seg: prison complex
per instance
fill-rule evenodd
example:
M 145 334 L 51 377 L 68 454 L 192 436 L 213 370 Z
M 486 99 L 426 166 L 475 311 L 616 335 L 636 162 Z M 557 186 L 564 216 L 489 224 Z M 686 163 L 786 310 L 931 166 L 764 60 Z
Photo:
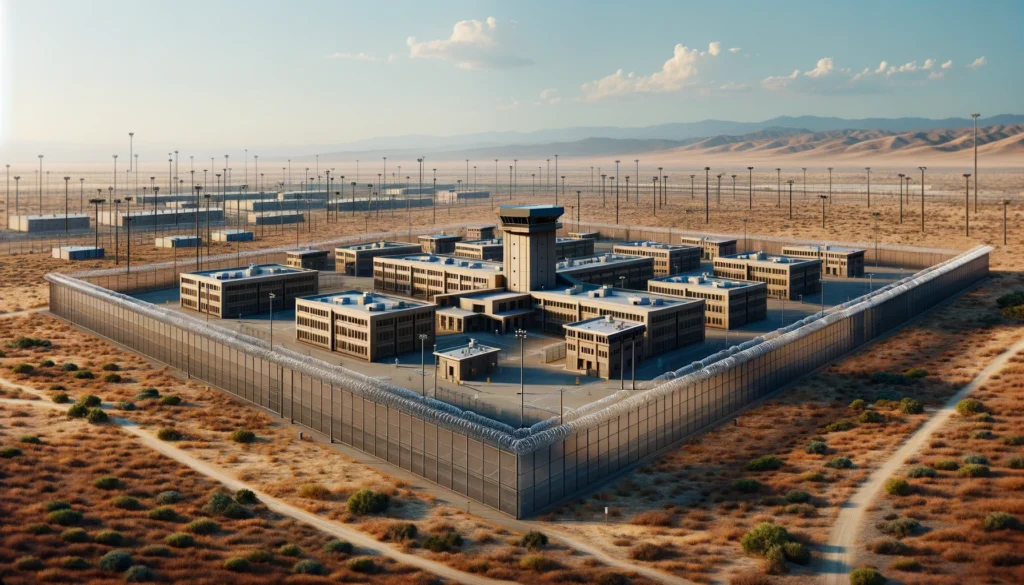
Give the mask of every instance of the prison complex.
M 501 263 L 466 260 L 452 257 L 427 254 L 402 256 L 379 256 L 374 259 L 373 277 L 375 289 L 419 298 L 432 299 L 435 295 L 453 292 L 499 288 L 504 286 L 505 280 Z
M 859 278 L 864 276 L 864 262 L 865 250 L 831 245 L 818 246 L 806 245 L 800 246 L 794 245 L 782 246 L 781 253 L 784 255 L 798 258 L 819 259 L 822 263 L 822 270 L 825 275 L 838 276 L 850 278 Z
M 336 247 L 335 254 L 336 270 L 350 276 L 365 277 L 372 277 L 374 273 L 374 259 L 378 257 L 395 255 L 412 254 L 419 254 L 422 250 L 419 244 L 400 242 L 382 241 Z
M 737 254 L 737 243 L 735 239 L 724 238 L 705 236 L 683 236 L 679 239 L 681 244 L 689 246 L 695 246 L 701 248 L 703 259 L 712 260 L 720 256 L 725 256 Z
M 765 319 L 767 315 L 767 284 L 760 282 L 722 278 L 703 273 L 699 274 L 665 276 L 648 281 L 648 290 L 654 293 L 692 298 L 700 298 L 706 300 L 705 313 L 705 326 L 723 329 L 735 329 L 744 325 Z
M 251 263 L 248 267 L 223 270 L 210 270 L 184 273 L 180 274 L 180 303 L 182 307 L 223 318 L 233 318 L 270 311 L 272 302 L 274 311 L 293 307 L 297 298 L 318 293 L 318 271 L 295 268 L 274 264 L 255 265 Z
M 614 254 L 638 257 L 647 257 L 653 259 L 653 276 L 664 276 L 697 270 L 699 270 L 702 253 L 702 249 L 694 246 L 656 242 L 647 240 L 642 240 L 613 245 Z M 594 241 L 588 239 L 580 241 Z
M 626 370 L 635 371 L 635 365 L 642 357 L 636 354 L 638 346 L 642 347 L 645 327 L 642 323 L 615 319 L 611 314 L 564 325 L 566 340 L 566 371 L 607 379 L 624 379 Z
M 713 262 L 715 276 L 737 280 L 749 280 L 767 283 L 769 297 L 797 300 L 801 296 L 815 293 L 821 291 L 821 261 L 803 259 L 777 255 L 768 255 L 763 252 L 755 252 L 715 258 Z

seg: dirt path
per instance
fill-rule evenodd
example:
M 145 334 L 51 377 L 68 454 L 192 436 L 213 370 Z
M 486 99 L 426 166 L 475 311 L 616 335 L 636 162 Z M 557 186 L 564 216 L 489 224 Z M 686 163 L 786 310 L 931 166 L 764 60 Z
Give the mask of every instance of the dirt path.
M 1015 354 L 1024 350 L 1023 338 L 994 359 L 970 382 L 955 394 L 903 443 L 897 451 L 881 464 L 853 494 L 843 506 L 835 522 L 819 566 L 823 585 L 844 585 L 848 583 L 848 572 L 852 570 L 856 552 L 857 537 L 861 530 L 868 506 L 876 497 L 886 480 L 894 474 L 904 463 L 906 459 L 918 452 L 936 430 L 941 427 L 954 412 L 957 403 L 986 382 L 990 376 L 1000 371 Z

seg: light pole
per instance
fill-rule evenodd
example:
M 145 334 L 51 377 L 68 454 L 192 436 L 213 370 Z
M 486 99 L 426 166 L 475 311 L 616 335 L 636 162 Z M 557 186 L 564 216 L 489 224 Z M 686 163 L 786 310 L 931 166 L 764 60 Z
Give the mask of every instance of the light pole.
M 639 166 L 639 159 L 635 159 L 634 161 L 636 165 L 636 173 L 635 175 L 637 179 L 635 189 L 635 201 L 638 205 L 639 195 L 639 185 L 640 181 Z M 628 198 L 628 193 L 627 196 Z
M 273 307 L 276 296 L 274 293 L 269 293 L 269 324 L 270 322 L 269 331 L 269 341 L 271 352 L 273 349 L 273 324 L 274 312 Z
M 830 198 L 826 195 L 819 195 L 822 202 L 822 229 L 825 229 L 825 202 Z
M 657 210 L 658 196 L 658 177 L 656 176 L 652 178 L 652 212 L 654 217 L 656 217 Z
M 133 166 L 132 167 L 133 145 L 133 140 L 134 132 L 130 132 L 128 133 L 130 140 L 130 147 L 129 168 L 129 172 L 132 172 Z
M 64 176 L 65 184 L 65 219 L 64 226 L 65 236 L 67 236 L 68 230 L 68 192 L 70 176 Z
M 832 175 L 833 167 L 828 167 L 829 175 L 829 191 L 828 193 L 829 197 L 829 201 L 831 204 L 832 192 Z
M 731 176 L 733 180 L 733 196 L 734 202 L 736 199 L 736 179 L 737 175 L 736 174 L 732 174 Z
M 131 231 L 130 227 L 132 218 L 131 214 L 130 205 L 133 198 L 132 196 L 128 196 L 124 197 L 127 207 L 125 220 L 127 231 L 127 251 L 126 255 L 127 261 L 127 273 L 130 274 L 130 263 Z
M 710 167 L 705 167 L 706 174 L 705 183 L 706 190 L 705 203 L 705 224 L 709 224 L 709 175 Z
M 1007 199 L 1008 200 L 1003 200 L 1003 241 L 1004 247 L 1007 243 L 1007 208 L 1011 201 Z
M 924 188 L 925 176 L 924 176 L 926 168 L 925 166 L 920 166 L 919 169 L 921 172 L 921 229 L 923 234 L 925 230 L 925 211 Z
M 99 223 L 98 219 L 99 207 L 101 204 L 105 203 L 105 200 L 100 198 L 89 199 L 89 204 L 94 204 L 95 208 L 95 220 L 94 225 L 95 229 L 94 244 L 94 249 L 98 249 L 98 237 Z M 99 192 L 102 192 L 102 189 L 98 189 Z M 16 176 L 16 181 L 18 178 Z
M 515 334 L 516 338 L 520 340 L 521 354 L 521 375 L 520 386 L 521 408 L 520 427 L 524 427 L 525 415 L 525 360 L 525 340 L 527 337 L 527 331 L 522 329 L 516 329 Z
M 615 160 L 616 168 L 616 173 L 614 178 L 615 182 L 616 206 L 616 224 L 620 223 L 619 222 L 619 181 L 618 177 L 620 176 L 619 172 L 619 168 L 620 160 Z
M 690 176 L 691 180 L 691 199 L 692 201 L 695 197 L 695 185 L 694 187 L 695 174 L 691 174 Z
M 43 212 L 42 201 L 42 188 L 43 178 L 42 163 L 44 155 L 40 154 L 38 155 L 39 163 L 38 188 L 39 198 L 39 202 L 40 216 Z M 115 174 L 115 181 L 116 179 L 116 172 Z
M 562 181 L 562 190 L 561 188 L 563 195 L 565 192 L 565 182 L 566 176 L 562 175 L 561 177 Z M 556 206 L 558 205 L 557 192 L 556 195 L 555 204 Z
M 746 252 L 748 251 L 747 230 L 747 224 L 750 218 L 741 218 L 744 228 L 744 246 L 743 251 Z
M 793 215 L 792 213 L 793 209 L 792 204 L 792 187 L 794 182 L 791 178 L 787 182 L 789 189 L 789 219 L 793 219 Z
M 802 167 L 803 175 L 803 199 L 806 200 L 807 192 L 806 175 L 807 169 L 806 167 Z
M 904 172 L 898 174 L 899 179 L 900 191 L 899 214 L 899 223 L 902 224 L 903 222 L 903 188 L 904 184 L 903 179 L 905 176 Z
M 978 152 L 977 133 L 978 132 L 977 121 L 980 114 L 978 113 L 972 113 L 971 116 L 974 120 L 974 137 L 973 141 L 974 161 L 974 178 L 975 176 L 974 185 L 974 212 L 977 213 L 978 201 L 978 189 L 977 178 L 978 174 L 977 165 Z
M 15 216 L 19 215 L 19 207 L 20 185 L 20 176 L 15 176 L 16 189 L 15 204 Z
M 748 209 L 752 209 L 752 172 L 753 166 L 748 166 Z M 692 180 L 692 174 L 691 177 Z
M 965 235 L 969 237 L 969 224 L 970 202 L 970 181 L 971 173 L 964 173 L 963 175 L 965 179 Z
M 606 182 L 607 174 L 601 174 L 601 186 L 602 204 L 602 208 L 604 208 L 606 204 Z
M 664 204 L 664 183 L 662 183 L 661 186 L 661 192 L 659 196 L 660 203 L 663 208 Z M 662 177 L 663 167 L 658 167 L 659 172 L 658 177 Z
M 195 185 L 194 189 L 196 193 L 195 228 L 196 242 L 196 269 L 197 271 L 201 270 L 201 256 L 200 256 L 202 247 L 200 244 L 201 235 L 199 218 L 200 212 L 200 192 L 202 188 L 200 185 Z M 208 215 L 208 209 L 207 211 L 207 217 Z
M 781 207 L 781 169 L 776 167 L 777 177 L 777 207 Z
M 721 179 L 724 173 L 719 173 L 715 176 L 717 177 L 716 200 L 716 206 L 720 206 L 721 197 L 720 196 Z
M 865 167 L 866 174 L 867 202 L 867 207 L 870 208 L 870 171 L 871 171 L 870 167 Z
M 875 250 L 875 265 L 877 268 L 879 259 L 878 256 L 878 219 L 880 215 L 880 212 L 872 212 L 872 216 L 874 221 Z
M 424 334 L 419 334 L 418 338 L 421 342 L 421 392 L 424 399 L 426 398 L 425 389 L 425 342 L 428 338 L 428 335 Z

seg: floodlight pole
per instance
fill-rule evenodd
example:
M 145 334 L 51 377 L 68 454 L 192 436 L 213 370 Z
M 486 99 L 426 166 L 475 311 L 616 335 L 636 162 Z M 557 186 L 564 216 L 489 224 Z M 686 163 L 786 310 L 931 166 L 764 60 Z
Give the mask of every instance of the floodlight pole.
M 620 160 L 616 160 L 616 173 L 614 178 L 615 182 L 616 206 L 616 224 L 619 225 L 619 175 L 619 168 Z
M 792 193 L 792 189 L 794 181 L 790 178 L 787 182 L 789 187 L 789 219 L 792 220 L 793 218 Z
M 970 200 L 970 180 L 971 174 L 968 173 L 963 174 L 965 181 L 965 234 L 968 238 L 970 234 L 969 229 Z
M 709 224 L 709 175 L 710 167 L 705 167 L 706 175 L 705 184 L 706 190 L 705 203 L 705 224 Z
M 781 207 L 781 168 L 776 168 L 777 174 L 777 193 L 778 197 L 777 203 L 777 207 Z
M 200 255 L 201 253 L 200 236 L 201 238 L 199 215 L 200 197 L 201 185 L 195 185 L 194 187 L 196 194 L 195 224 L 196 244 L 196 269 L 197 271 L 201 270 L 201 259 Z M 210 310 L 208 306 L 206 310 Z
M 1007 243 L 1007 206 L 1010 204 L 1010 200 L 1003 200 L 1003 241 L 1004 247 Z
M 978 203 L 978 187 L 977 183 L 978 171 L 977 167 L 978 149 L 977 135 L 978 131 L 977 122 L 980 113 L 972 113 L 971 116 L 974 120 L 974 137 L 973 141 L 974 161 L 974 174 L 975 179 L 974 182 L 974 212 L 977 213 Z
M 753 166 L 748 166 L 748 209 L 752 209 L 752 172 Z M 692 174 L 691 177 L 692 180 Z
M 65 237 L 67 236 L 68 230 L 68 188 L 70 176 L 64 176 L 65 184 L 65 220 L 64 225 Z
M 269 340 L 271 352 L 273 349 L 273 321 L 274 313 L 273 308 L 274 300 L 277 296 L 273 293 L 269 293 L 269 305 L 270 303 L 269 312 L 269 320 L 270 324 L 269 333 Z
M 819 196 L 822 202 L 822 229 L 825 229 L 825 202 L 830 198 L 826 195 L 821 195 Z
M 425 342 L 428 337 L 426 334 L 420 334 L 418 337 L 421 342 L 421 393 L 424 400 L 426 398 L 425 389 Z
M 872 214 L 874 221 L 875 250 L 875 266 L 878 267 L 878 253 L 878 226 L 877 222 L 881 212 L 872 212 Z
M 104 203 L 106 200 L 99 198 L 89 200 L 89 203 L 94 204 L 95 208 L 95 224 L 94 249 L 98 249 L 98 240 L 99 220 L 98 222 L 99 205 Z M 99 192 L 102 192 L 102 189 L 98 189 Z M 16 181 L 17 179 L 20 177 L 16 177 Z
M 924 191 L 925 173 L 926 167 L 924 166 L 919 167 L 921 174 L 921 229 L 923 234 L 925 230 L 925 208 Z
M 903 222 L 903 179 L 905 175 L 904 173 L 898 173 L 900 188 L 900 194 L 899 217 L 899 223 L 902 224 Z
M 521 408 L 520 427 L 524 427 L 525 417 L 525 385 L 524 381 L 525 363 L 525 340 L 527 336 L 526 330 L 522 329 L 517 329 L 514 335 L 520 340 L 521 354 L 521 375 L 520 386 Z

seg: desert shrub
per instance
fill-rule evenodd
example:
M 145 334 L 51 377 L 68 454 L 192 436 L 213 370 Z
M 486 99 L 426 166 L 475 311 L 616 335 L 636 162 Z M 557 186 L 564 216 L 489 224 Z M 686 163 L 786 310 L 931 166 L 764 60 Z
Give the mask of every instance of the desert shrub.
M 904 373 L 904 376 L 911 379 L 920 379 L 928 376 L 927 370 L 917 367 L 919 368 L 912 368 L 908 370 Z
M 153 581 L 157 578 L 150 568 L 144 565 L 134 565 L 125 571 L 124 575 L 126 582 L 148 582 Z
M 90 568 L 89 563 L 83 558 L 75 556 L 68 557 L 64 557 L 60 562 L 61 568 L 68 570 L 84 570 Z
M 95 543 L 111 546 L 120 546 L 125 540 L 124 536 L 119 532 L 111 530 L 105 530 L 96 534 L 93 539 Z
M 103 379 L 105 383 L 122 383 L 122 375 L 115 373 L 107 373 Z
M 298 557 L 302 555 L 302 550 L 298 545 L 292 544 L 285 544 L 278 549 L 278 553 L 283 556 L 294 557 Z
M 884 585 L 888 580 L 874 568 L 867 567 L 863 567 L 852 570 L 849 574 L 850 585 Z
M 975 399 L 968 398 L 957 403 L 956 408 L 957 413 L 963 416 L 970 416 L 975 415 L 984 411 L 984 407 L 982 403 Z
M 123 496 L 118 496 L 113 499 L 112 504 L 119 509 L 130 510 L 137 510 L 141 508 L 139 501 L 136 498 L 122 495 Z
M 161 492 L 155 497 L 157 503 L 166 505 L 180 502 L 183 498 L 179 492 L 172 490 Z
M 917 465 L 907 470 L 906 477 L 915 479 L 928 477 L 929 478 L 933 478 L 937 475 L 935 470 L 926 466 Z
M 1019 446 L 1024 445 L 1024 436 L 1020 435 L 1010 435 L 1002 437 L 1002 444 L 1009 446 Z
M 98 564 L 99 568 L 107 571 L 120 572 L 126 571 L 133 564 L 133 559 L 129 551 L 119 550 L 108 551 L 99 561 Z
M 1007 460 L 1007 467 L 1014 469 L 1024 469 L 1024 456 L 1018 455 L 1019 456 L 1014 456 Z
M 978 429 L 973 431 L 972 430 L 970 437 L 973 439 L 978 439 L 989 440 L 995 438 L 994 433 L 987 429 Z
M 226 570 L 234 572 L 248 572 L 251 568 L 251 562 L 245 558 L 237 557 L 232 557 L 224 561 L 223 568 Z
M 991 423 L 995 421 L 994 417 L 990 414 L 986 412 L 983 412 L 973 416 L 973 420 L 980 423 Z
M 894 477 L 885 480 L 884 488 L 887 494 L 897 496 L 905 496 L 911 494 L 911 485 L 905 479 Z
M 797 504 L 790 504 L 785 507 L 785 512 L 789 514 L 797 515 L 805 518 L 809 518 L 817 516 L 818 509 L 813 504 L 805 503 L 801 503 Z
M 250 443 L 254 442 L 256 438 L 255 433 L 247 429 L 238 429 L 233 431 L 231 435 L 231 439 L 235 442 L 240 443 Z
M 595 581 L 596 585 L 629 585 L 629 579 L 625 576 L 619 573 L 607 572 L 599 575 Z
M 920 528 L 920 524 L 916 519 L 904 517 L 905 518 L 897 518 L 882 522 L 876 526 L 882 532 L 889 535 L 901 538 L 912 534 Z
M 44 564 L 38 557 L 32 556 L 25 556 L 18 558 L 15 562 L 15 566 L 18 570 L 25 571 L 38 571 L 44 569 Z
M 672 525 L 672 516 L 665 511 L 657 510 L 647 510 L 649 511 L 640 512 L 634 515 L 629 519 L 629 523 L 634 525 L 649 526 L 659 526 L 666 527 Z
M 539 573 L 546 572 L 558 568 L 558 563 L 552 559 L 547 558 L 542 555 L 527 555 L 520 559 L 519 565 L 521 569 Z
M 195 545 L 195 539 L 191 534 L 183 533 L 174 533 L 167 536 L 164 540 L 166 545 L 176 548 L 188 548 Z
M 76 363 L 67 362 L 61 365 L 61 370 L 68 372 L 75 371 L 79 369 Z
M 324 550 L 329 553 L 340 554 L 350 554 L 353 550 L 353 545 L 349 542 L 337 539 L 334 539 L 325 543 Z
M 221 529 L 218 524 L 212 520 L 205 518 L 192 521 L 185 526 L 186 531 L 194 534 L 203 535 L 213 534 Z
M 19 363 L 11 367 L 12 372 L 16 374 L 28 375 L 32 374 L 35 368 L 31 364 L 23 363 Z
M 49 501 L 44 504 L 44 509 L 48 512 L 57 511 L 55 510 L 71 509 L 71 505 L 64 501 L 58 500 Z
M 113 372 L 117 372 L 121 370 L 121 368 L 118 364 L 114 363 L 106 363 L 100 368 L 104 371 Z
M 171 548 L 161 545 L 147 545 L 140 550 L 141 554 L 145 556 L 167 558 L 172 556 Z
M 870 383 L 875 384 L 902 385 L 906 385 L 908 382 L 907 378 L 902 374 L 883 371 L 879 371 L 872 374 L 870 378 Z
M 866 404 L 865 400 L 861 399 L 854 399 L 850 404 L 848 408 L 851 410 L 858 410 L 856 411 L 862 410 L 866 408 Z
M 235 501 L 240 504 L 245 505 L 251 505 L 257 503 L 258 499 L 255 493 L 251 490 L 244 488 L 237 490 L 235 496 Z
M 653 543 L 644 542 L 634 546 L 629 551 L 629 557 L 634 560 L 649 562 L 660 560 L 667 556 L 667 551 L 662 547 Z
M 89 410 L 86 418 L 90 423 L 95 424 L 101 424 L 105 423 L 109 421 L 109 417 L 106 412 L 99 408 L 93 408 Z
M 899 403 L 896 401 L 884 396 L 877 399 L 874 403 L 874 407 L 877 409 L 893 409 L 897 408 Z
M 867 549 L 876 554 L 905 554 L 908 549 L 906 545 L 892 537 L 887 536 L 873 540 L 867 544 Z
M 875 424 L 884 422 L 884 416 L 875 410 L 864 410 L 858 417 L 858 422 L 865 424 Z
M 433 534 L 424 539 L 422 546 L 426 549 L 436 553 L 447 552 L 452 550 L 461 546 L 463 542 L 461 535 L 451 529 L 438 534 Z
M 91 394 L 83 396 L 76 403 L 84 406 L 88 408 L 93 408 L 101 406 L 102 401 L 99 397 Z
M 89 411 L 89 408 L 81 404 L 76 403 L 69 407 L 67 411 L 68 417 L 73 418 L 82 418 L 86 417 Z
M 794 504 L 810 502 L 811 496 L 808 492 L 801 490 L 791 490 L 786 493 L 785 498 L 786 502 Z
M 331 492 L 326 486 L 316 483 L 300 485 L 297 491 L 299 497 L 318 500 L 326 500 L 330 498 Z
M 753 493 L 759 491 L 762 485 L 759 481 L 751 478 L 742 478 L 734 481 L 732 485 L 733 488 L 742 493 Z
M 182 434 L 177 430 L 173 428 L 169 427 L 165 427 L 158 430 L 156 435 L 158 439 L 165 441 L 177 441 L 182 438 Z
M 837 432 L 842 432 L 847 431 L 852 429 L 856 426 L 853 422 L 848 420 L 842 419 L 828 424 L 825 429 L 828 433 Z
M 95 375 L 91 371 L 85 370 L 79 370 L 74 373 L 73 377 L 76 379 L 94 379 Z
M 519 540 L 519 545 L 530 550 L 537 550 L 542 548 L 548 544 L 548 538 L 544 533 L 537 531 L 529 531 Z
M 939 460 L 931 464 L 934 469 L 946 471 L 955 471 L 959 468 L 959 464 L 956 460 L 946 459 L 944 460 Z
M 783 545 L 783 549 L 786 559 L 797 564 L 804 565 L 810 562 L 811 557 L 809 549 L 804 544 L 792 541 L 788 541 Z
M 772 545 L 765 550 L 762 555 L 765 561 L 764 570 L 767 574 L 782 574 L 786 572 L 785 562 L 786 558 L 783 546 L 779 545 Z
M 171 406 L 176 406 L 181 404 L 182 400 L 179 396 L 175 395 L 166 395 L 159 399 L 159 403 L 162 405 Z
M 47 524 L 40 524 L 38 523 L 29 525 L 27 529 L 29 533 L 37 535 L 51 534 L 52 528 Z
M 1017 530 L 1021 528 L 1021 522 L 1017 517 L 1011 514 L 1003 512 L 992 512 L 987 515 L 984 520 L 984 527 L 986 531 L 1005 530 Z
M 899 404 L 899 410 L 905 414 L 919 414 L 924 412 L 924 405 L 918 400 L 907 397 L 901 400 Z
M 116 403 L 115 407 L 120 410 L 127 411 L 132 411 L 136 410 L 136 406 L 133 402 L 129 401 L 120 401 Z
M 89 539 L 88 533 L 84 529 L 75 527 L 77 528 L 70 528 L 63 531 L 60 536 L 63 541 L 74 543 L 80 543 L 87 542 Z
M 805 451 L 810 454 L 825 454 L 828 448 L 826 443 L 822 441 L 813 440 L 809 441 L 805 448 Z
M 32 435 L 23 435 L 19 437 L 19 442 L 23 443 L 36 444 L 41 444 L 41 441 L 38 436 Z
M 771 546 L 781 546 L 790 539 L 789 535 L 786 529 L 780 526 L 767 522 L 763 522 L 749 531 L 742 537 L 740 542 L 743 550 L 749 554 L 762 554 Z
M 41 362 L 40 361 L 39 367 L 42 368 L 49 368 L 54 366 L 56 364 L 51 360 L 48 359 Z
M 852 460 L 846 457 L 838 456 L 840 457 L 835 457 L 825 464 L 827 467 L 837 469 L 847 469 L 852 468 L 853 465 Z
M 253 550 L 247 553 L 245 558 L 249 561 L 255 563 L 269 563 L 274 559 L 274 555 L 269 551 L 259 549 Z
M 745 469 L 749 471 L 758 471 L 775 470 L 779 469 L 784 465 L 784 461 L 775 455 L 767 455 L 751 460 L 745 465 Z
M 174 509 L 166 506 L 160 506 L 149 511 L 148 518 L 154 520 L 171 522 L 179 520 L 179 516 Z
M 358 515 L 378 514 L 386 511 L 390 503 L 390 497 L 386 494 L 376 492 L 367 489 L 363 489 L 354 493 L 347 501 L 348 512 Z
M 296 574 L 322 575 L 325 571 L 323 565 L 318 561 L 311 559 L 304 559 L 295 563 L 292 568 L 292 572 Z
M 987 457 L 979 454 L 970 454 L 972 455 L 967 455 L 962 458 L 962 461 L 966 464 L 988 465 L 989 461 Z
M 373 573 L 376 569 L 376 565 L 372 558 L 365 557 L 356 557 L 358 558 L 349 559 L 345 565 L 351 571 L 359 573 Z
M 111 476 L 102 476 L 93 480 L 93 485 L 98 488 L 106 490 L 115 489 L 121 486 L 121 482 L 117 477 Z
M 891 569 L 907 572 L 919 572 L 922 568 L 921 563 L 913 559 L 902 558 L 896 560 L 889 565 Z
M 21 449 L 14 447 L 5 447 L 0 450 L 0 458 L 8 459 L 20 456 L 24 453 Z
M 233 500 L 225 494 L 219 492 L 212 495 L 206 504 L 202 507 L 201 511 L 208 515 L 219 515 L 233 519 L 243 519 L 248 518 L 252 515 L 250 511 Z
M 997 300 L 997 306 L 1001 309 L 1024 304 L 1024 291 L 1016 291 L 1000 296 Z
M 55 523 L 64 526 L 74 525 L 80 523 L 83 517 L 82 513 L 75 510 L 67 509 L 62 509 L 48 513 L 46 517 L 48 522 Z
M 52 401 L 57 404 L 65 404 L 69 402 L 70 398 L 66 392 L 58 392 L 52 396 Z
M 824 474 L 818 471 L 810 471 L 803 474 L 801 478 L 805 481 L 816 482 L 821 482 L 825 480 Z
M 986 465 L 976 464 L 968 464 L 961 467 L 958 471 L 958 476 L 966 478 L 973 478 L 988 477 L 990 473 L 989 469 Z
M 50 348 L 52 345 L 51 341 L 46 339 L 34 338 L 22 336 L 7 344 L 8 348 L 22 349 L 39 348 Z
M 396 522 L 390 524 L 386 529 L 382 539 L 388 541 L 400 542 L 413 540 L 417 537 L 418 530 L 416 525 L 408 522 Z
M 64 385 L 60 384 L 50 384 L 52 385 L 48 386 L 48 390 L 55 391 L 66 391 L 67 389 Z
M 136 399 L 155 399 L 160 397 L 160 393 L 157 389 L 152 387 L 148 387 L 139 391 L 136 395 Z

